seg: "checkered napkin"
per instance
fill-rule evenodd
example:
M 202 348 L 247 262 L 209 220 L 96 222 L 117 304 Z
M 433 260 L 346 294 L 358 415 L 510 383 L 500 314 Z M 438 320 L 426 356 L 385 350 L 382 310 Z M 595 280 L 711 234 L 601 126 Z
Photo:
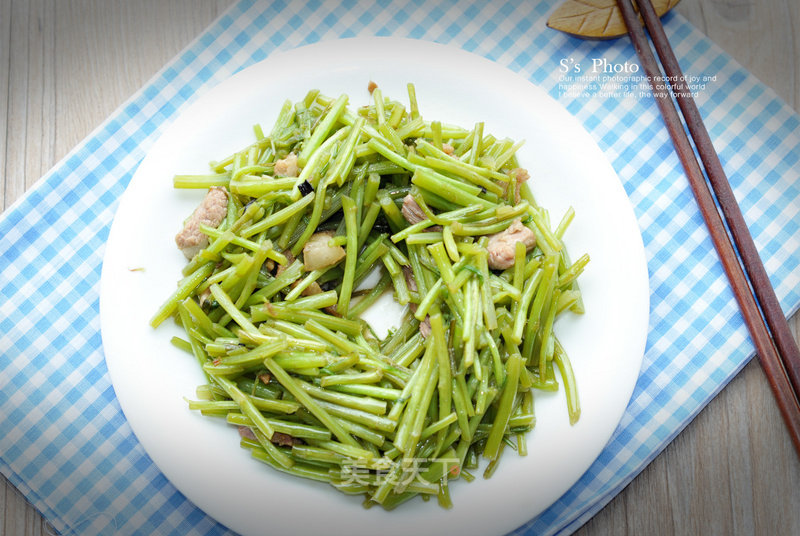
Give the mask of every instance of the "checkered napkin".
M 104 360 L 98 312 L 98 291 L 105 240 L 119 199 L 136 168 L 159 135 L 194 95 L 279 49 L 350 36 L 400 36 L 451 44 L 495 60 L 544 88 L 582 122 L 615 168 L 635 209 L 644 240 L 650 276 L 651 316 L 644 364 L 632 400 L 612 440 L 586 474 L 550 508 L 515 533 L 552 534 L 573 531 L 598 511 L 661 451 L 754 354 L 732 294 L 652 98 L 630 72 L 622 78 L 586 77 L 594 58 L 632 69 L 637 60 L 628 39 L 588 43 L 544 27 L 555 2 L 410 1 L 284 2 L 236 4 L 0 218 L 0 469 L 62 534 L 224 534 L 229 531 L 189 502 L 156 468 L 134 436 L 117 403 Z M 686 73 L 706 81 L 696 98 L 786 313 L 800 304 L 800 121 L 790 108 L 678 15 L 665 16 L 666 30 Z

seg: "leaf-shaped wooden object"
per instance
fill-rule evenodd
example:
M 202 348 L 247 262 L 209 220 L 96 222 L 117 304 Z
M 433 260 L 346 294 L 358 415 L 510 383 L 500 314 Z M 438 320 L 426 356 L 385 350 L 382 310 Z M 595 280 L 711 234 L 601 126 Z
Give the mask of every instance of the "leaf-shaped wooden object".
M 610 39 L 619 37 L 627 34 L 627 28 L 615 0 L 565 0 L 552 14 L 548 20 L 547 26 L 574 36 L 589 39 Z M 657 15 L 661 16 L 677 5 L 680 0 L 651 0 Z

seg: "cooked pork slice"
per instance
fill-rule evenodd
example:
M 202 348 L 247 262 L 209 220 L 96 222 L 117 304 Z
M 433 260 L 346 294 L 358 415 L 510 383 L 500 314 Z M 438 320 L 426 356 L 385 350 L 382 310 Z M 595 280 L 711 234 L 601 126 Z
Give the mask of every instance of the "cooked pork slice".
M 289 153 L 286 157 L 275 162 L 274 173 L 275 177 L 297 177 L 299 169 L 297 163 L 297 155 L 293 153 Z
M 305 296 L 309 296 L 321 293 L 323 292 L 322 287 L 314 280 L 310 285 L 303 290 L 302 295 Z M 296 286 L 296 282 L 292 287 Z
M 200 224 L 216 228 L 226 216 L 228 199 L 226 190 L 221 187 L 212 187 L 204 199 L 186 222 L 181 232 L 176 235 L 175 240 L 178 247 L 188 259 L 192 259 L 197 253 L 208 245 L 208 237 L 199 230 Z
M 521 197 L 520 192 L 522 184 L 530 178 L 530 176 L 527 170 L 523 168 L 515 168 L 506 173 L 511 177 L 516 179 L 515 189 L 514 194 L 514 201 L 516 205 L 521 201 Z
M 287 267 L 295 261 L 295 258 L 289 249 L 283 252 L 287 259 L 287 263 L 283 265 L 278 264 L 276 270 L 275 275 L 278 276 L 285 271 Z M 314 280 L 308 287 L 303 290 L 302 295 L 305 296 L 309 296 L 323 292 L 321 286 Z M 291 288 L 295 288 L 299 284 L 300 280 L 298 280 L 291 284 Z
M 402 269 L 405 280 L 409 291 L 413 292 L 417 292 L 418 290 L 417 284 L 415 279 L 411 268 L 407 266 L 403 266 Z
M 239 426 L 238 429 L 240 437 L 245 438 L 243 439 L 257 440 L 256 436 L 251 428 L 246 426 Z
M 402 269 L 408 287 L 411 292 L 418 292 L 418 288 L 412 270 L 408 267 L 404 266 Z M 430 322 L 430 316 L 428 314 L 420 323 L 418 329 L 423 338 L 427 338 L 431 333 L 432 330 Z M 407 305 L 412 313 L 416 313 L 418 308 L 418 304 L 411 302 Z
M 536 241 L 534 233 L 517 219 L 505 230 L 490 236 L 487 247 L 488 253 L 488 264 L 491 269 L 502 270 L 509 268 L 515 263 L 515 244 L 521 241 L 529 252 L 535 245 Z
M 514 168 L 508 172 L 509 175 L 516 178 L 519 183 L 527 181 L 530 177 L 529 172 L 524 168 Z
M 411 194 L 409 194 L 404 197 L 401 212 L 405 219 L 412 225 L 427 219 L 427 217 Z
M 430 321 L 430 316 L 426 316 L 424 320 L 419 324 L 419 331 L 423 338 L 426 339 L 431 335 L 432 329 Z
M 335 235 L 331 230 L 324 232 L 318 232 L 311 236 L 303 248 L 303 263 L 306 270 L 311 271 L 327 267 L 337 263 L 346 255 L 345 250 L 340 246 L 330 246 L 329 241 Z
M 290 446 L 299 445 L 303 444 L 303 440 L 281 432 L 274 432 L 272 438 L 269 440 L 274 444 L 280 446 Z

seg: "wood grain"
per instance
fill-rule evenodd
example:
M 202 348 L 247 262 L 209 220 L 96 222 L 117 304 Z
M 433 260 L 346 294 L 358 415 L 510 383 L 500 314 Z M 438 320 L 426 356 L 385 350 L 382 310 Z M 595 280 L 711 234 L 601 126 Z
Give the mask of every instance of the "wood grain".
M 732 535 L 769 534 L 800 534 L 800 496 L 800 461 L 794 453 L 763 372 L 755 361 L 747 366 L 660 455 L 620 494 L 602 511 L 576 533 L 582 536 L 605 533 L 613 526 L 613 534 L 709 534 Z M 798 44 L 791 30 L 800 24 L 798 3 L 793 0 L 684 0 L 676 9 L 797 110 L 800 99 L 798 84 Z M 800 315 L 792 319 L 796 340 Z
M 228 6 L 230 0 L 0 0 L 0 201 L 5 209 L 205 28 Z M 713 535 L 800 534 L 800 461 L 795 455 L 761 368 L 753 361 L 719 394 L 681 434 L 635 479 L 595 517 L 576 532 L 582 536 L 611 534 L 618 535 L 707 534 Z M 800 3 L 795 0 L 683 0 L 676 9 L 796 109 L 800 106 L 800 39 L 793 36 L 793 29 L 800 28 Z M 52 529 L 7 480 L 0 480 L 0 536 L 38 536 L 52 534 Z M 800 315 L 792 319 L 795 337 L 800 329 Z

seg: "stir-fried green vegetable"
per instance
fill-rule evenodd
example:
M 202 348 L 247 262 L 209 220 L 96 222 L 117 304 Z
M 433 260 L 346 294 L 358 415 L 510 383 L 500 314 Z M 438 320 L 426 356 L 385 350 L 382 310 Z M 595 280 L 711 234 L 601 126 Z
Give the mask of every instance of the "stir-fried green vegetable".
M 386 98 L 374 87 L 369 105 L 352 110 L 345 95 L 333 99 L 314 90 L 297 103 L 286 102 L 270 132 L 255 127 L 256 142 L 212 164 L 209 176 L 175 176 L 174 187 L 209 189 L 223 205 L 203 209 L 220 217 L 193 215 L 195 242 L 177 289 L 151 320 L 154 328 L 172 316 L 184 328 L 186 338 L 172 341 L 197 359 L 208 380 L 188 407 L 240 427 L 242 445 L 258 460 L 290 474 L 329 483 L 344 493 L 366 495 L 365 504 L 379 503 L 388 510 L 417 495 L 436 496 L 443 507 L 450 504 L 448 483 L 459 478 L 470 480 L 481 456 L 491 460 L 483 476 L 492 475 L 506 446 L 526 455 L 526 433 L 535 426 L 534 391 L 558 389 L 557 369 L 565 386 L 570 420 L 574 423 L 581 413 L 570 360 L 552 329 L 559 314 L 584 312 L 577 279 L 589 260 L 586 255 L 571 263 L 562 239 L 574 215 L 571 209 L 554 229 L 547 211 L 535 202 L 515 153 L 522 144 L 492 136 L 481 122 L 468 129 L 422 118 L 413 85 L 408 85 L 409 106 Z M 380 340 L 361 315 L 387 291 L 407 309 L 388 336 Z M 376 283 L 363 289 L 371 272 Z

